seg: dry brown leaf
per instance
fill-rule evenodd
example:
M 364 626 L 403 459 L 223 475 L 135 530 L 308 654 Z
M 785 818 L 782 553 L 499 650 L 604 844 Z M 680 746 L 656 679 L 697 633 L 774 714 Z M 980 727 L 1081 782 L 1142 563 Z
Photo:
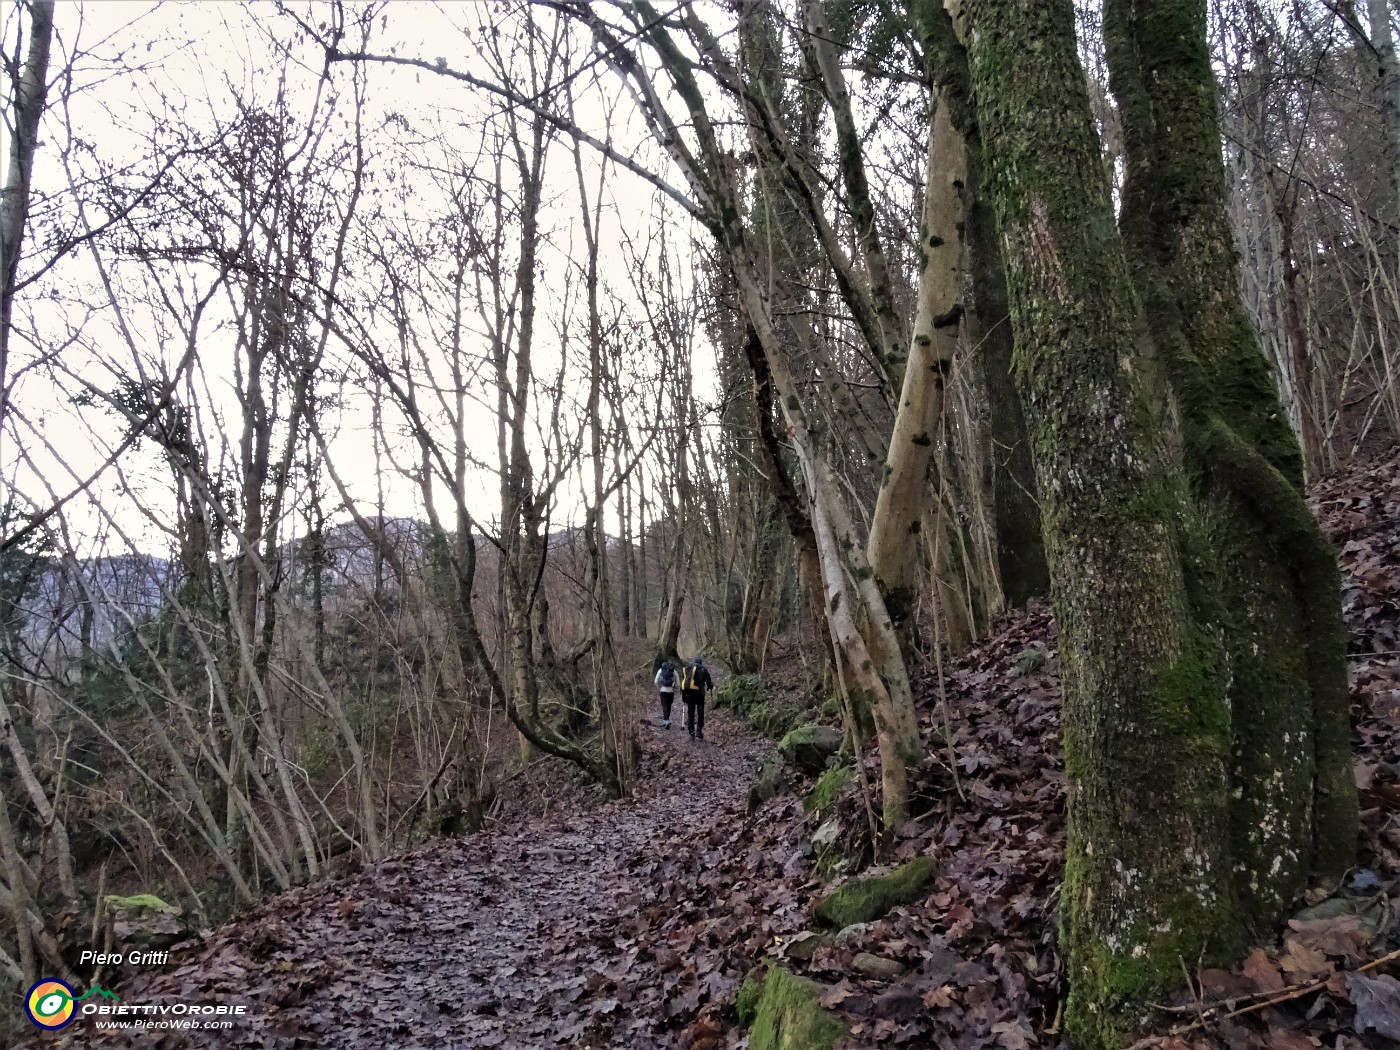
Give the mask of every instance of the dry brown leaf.
M 1323 952 L 1305 944 L 1295 937 L 1290 936 L 1285 939 L 1285 950 L 1279 959 L 1279 966 L 1296 981 L 1313 979 L 1323 976 L 1332 968 Z
M 1358 916 L 1348 913 L 1325 919 L 1311 920 L 1290 920 L 1289 925 L 1297 934 L 1297 939 L 1310 948 L 1314 948 L 1328 955 L 1343 958 L 1352 962 L 1359 960 L 1361 950 L 1368 941 Z
M 1266 1034 L 1266 1045 L 1269 1050 L 1313 1050 L 1320 1045 L 1316 1039 L 1305 1035 L 1299 1031 L 1275 1026 L 1271 1026 Z
M 1281 991 L 1287 984 L 1277 965 L 1263 949 L 1256 949 L 1247 956 L 1241 967 L 1243 975 L 1252 980 L 1259 991 Z

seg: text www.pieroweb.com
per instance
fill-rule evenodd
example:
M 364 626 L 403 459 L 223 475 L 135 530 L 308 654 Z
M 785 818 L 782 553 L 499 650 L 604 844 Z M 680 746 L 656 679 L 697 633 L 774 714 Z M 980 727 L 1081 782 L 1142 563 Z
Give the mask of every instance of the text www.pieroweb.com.
M 223 1030 L 233 1028 L 233 1018 L 243 1016 L 248 1008 L 244 1004 L 226 1005 L 178 1004 L 89 1004 L 80 1011 L 97 1029 L 196 1030 Z

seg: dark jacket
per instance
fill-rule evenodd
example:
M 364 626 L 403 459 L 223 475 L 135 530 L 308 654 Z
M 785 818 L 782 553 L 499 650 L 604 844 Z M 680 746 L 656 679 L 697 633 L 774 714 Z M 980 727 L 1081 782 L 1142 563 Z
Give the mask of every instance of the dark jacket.
M 714 687 L 714 682 L 707 668 L 702 665 L 691 664 L 681 669 L 681 688 L 683 693 L 693 695 L 698 694 L 703 696 Z

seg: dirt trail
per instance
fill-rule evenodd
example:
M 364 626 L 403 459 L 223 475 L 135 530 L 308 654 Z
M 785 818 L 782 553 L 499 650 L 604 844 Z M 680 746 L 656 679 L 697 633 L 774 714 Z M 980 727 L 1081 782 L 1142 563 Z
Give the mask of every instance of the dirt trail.
M 339 881 L 305 887 L 277 896 L 205 940 L 177 951 L 159 972 L 125 981 L 118 990 L 127 1004 L 247 1003 L 247 1019 L 230 1031 L 102 1034 L 100 1046 L 337 1047 L 676 1047 L 678 1022 L 667 1022 L 668 972 L 685 968 L 675 951 L 636 934 L 673 907 L 705 904 L 662 898 L 667 859 L 733 832 L 758 760 L 768 748 L 723 713 L 712 714 L 706 742 L 691 741 L 683 730 L 642 727 L 643 771 L 635 798 L 597 806 L 588 812 L 440 843 L 386 860 Z M 80 1019 L 62 1033 L 66 1045 L 87 1046 L 100 1041 L 90 1019 Z

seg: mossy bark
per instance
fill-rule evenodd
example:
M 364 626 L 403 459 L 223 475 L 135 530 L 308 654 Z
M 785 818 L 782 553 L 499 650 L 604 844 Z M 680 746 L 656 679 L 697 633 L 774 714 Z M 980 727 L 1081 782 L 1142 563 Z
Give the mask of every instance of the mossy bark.
M 1012 606 L 1023 605 L 1029 598 L 1048 593 L 1049 581 L 1026 421 L 1012 381 L 1014 342 L 1002 256 L 992 207 L 982 191 L 983 159 L 981 133 L 971 104 L 961 0 L 914 0 L 911 6 L 914 24 L 924 51 L 928 75 L 964 147 L 966 172 L 961 194 L 964 206 L 961 227 L 968 253 L 972 303 L 966 319 L 966 337 L 986 400 L 989 448 L 987 484 L 995 523 L 997 568 L 1004 600 Z
M 1137 289 L 1179 408 L 1184 455 L 1198 507 L 1211 508 L 1212 534 L 1205 537 L 1211 572 L 1196 585 L 1211 592 L 1203 599 L 1204 627 L 1218 635 L 1233 720 L 1233 860 L 1242 907 L 1255 924 L 1271 924 L 1312 875 L 1338 878 L 1354 857 L 1357 817 L 1351 763 L 1344 644 L 1335 556 L 1303 501 L 1302 457 L 1237 288 L 1238 259 L 1225 208 L 1226 180 L 1220 153 L 1218 91 L 1209 59 L 1205 0 L 1106 0 L 1104 22 L 1112 85 L 1122 116 L 1127 167 L 1121 224 Z
M 1041 533 L 1041 517 L 1035 489 L 1034 470 L 1024 415 L 1012 381 L 1014 346 L 1004 277 L 992 210 L 981 196 L 977 180 L 980 165 L 970 164 L 969 208 L 966 220 L 971 257 L 975 307 L 968 325 L 969 344 L 980 348 L 976 356 L 987 401 L 990 440 L 990 486 L 995 525 L 998 574 L 1005 603 L 1017 607 L 1049 591 L 1048 567 Z
M 1228 791 L 1229 713 L 1211 639 L 1195 629 L 1180 531 L 1190 507 L 1174 442 L 1175 421 L 1160 409 L 1161 382 L 1117 230 L 1076 48 L 1073 7 L 1067 0 L 975 0 L 964 5 L 974 30 L 969 56 L 971 80 L 987 161 L 985 189 L 997 212 L 1016 338 L 1016 382 L 1026 413 L 1038 484 L 1062 661 L 1065 760 L 1069 779 L 1067 865 L 1062 900 L 1062 940 L 1071 986 L 1066 1026 L 1083 1047 L 1115 1046 L 1134 1025 L 1141 1002 L 1179 981 L 1181 960 L 1228 958 L 1244 937 L 1230 880 Z
M 820 986 L 809 980 L 797 977 L 779 967 L 772 967 L 758 992 L 752 979 L 746 981 L 736 1006 L 741 1015 L 754 1017 L 748 1043 L 750 1050 L 831 1050 L 847 1033 L 847 1027 L 821 1006 L 818 994 Z
M 1219 154 L 1218 123 L 1201 0 L 1107 0 L 1105 31 L 1127 138 L 1128 172 L 1120 232 L 1114 219 L 1077 55 L 1069 0 L 976 0 L 966 5 L 977 34 L 970 69 L 1006 262 L 1017 341 L 1017 382 L 1032 433 L 1063 664 L 1069 827 L 1061 928 L 1071 990 L 1065 1027 L 1083 1047 L 1119 1046 L 1143 1018 L 1144 1005 L 1202 959 L 1228 960 L 1256 926 L 1273 920 L 1312 874 L 1336 874 L 1350 862 L 1356 826 L 1335 559 L 1303 503 L 1299 455 L 1238 296 Z

